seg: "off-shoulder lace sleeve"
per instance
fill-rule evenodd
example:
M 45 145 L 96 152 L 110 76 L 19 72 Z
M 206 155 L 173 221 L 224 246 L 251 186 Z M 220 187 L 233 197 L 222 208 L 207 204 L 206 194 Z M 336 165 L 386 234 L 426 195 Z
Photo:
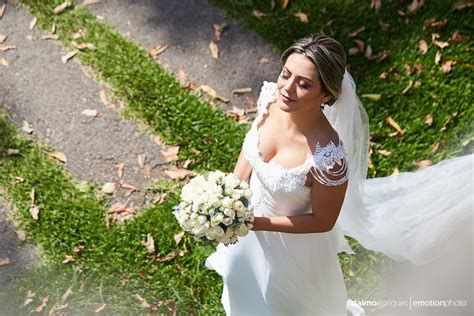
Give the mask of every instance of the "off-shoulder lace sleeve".
M 263 85 L 262 85 L 259 97 L 257 102 L 257 106 L 259 114 L 262 115 L 266 112 L 268 108 L 267 105 L 271 102 L 275 101 L 275 97 L 274 96 L 276 89 L 277 85 L 275 82 L 263 81 Z
M 328 186 L 336 186 L 341 184 L 348 180 L 348 166 L 345 148 L 341 142 L 336 146 L 331 140 L 326 146 L 321 147 L 319 143 L 316 146 L 313 156 L 314 164 L 310 171 L 315 179 L 322 184 Z

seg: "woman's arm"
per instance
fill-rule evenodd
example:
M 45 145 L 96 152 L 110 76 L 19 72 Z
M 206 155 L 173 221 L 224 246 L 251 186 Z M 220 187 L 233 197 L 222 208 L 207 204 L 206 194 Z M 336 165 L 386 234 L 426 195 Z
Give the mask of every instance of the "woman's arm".
M 306 214 L 287 216 L 263 217 L 255 217 L 252 230 L 257 231 L 275 231 L 289 233 L 320 233 L 330 231 L 334 226 L 339 215 L 344 199 L 347 188 L 348 180 L 336 186 L 326 186 L 317 181 L 312 176 L 311 203 L 313 212 Z
M 239 177 L 241 181 L 247 181 L 250 177 L 252 170 L 252 168 L 250 164 L 246 159 L 244 156 L 243 152 L 241 151 L 237 162 L 234 168 L 234 169 L 233 173 Z

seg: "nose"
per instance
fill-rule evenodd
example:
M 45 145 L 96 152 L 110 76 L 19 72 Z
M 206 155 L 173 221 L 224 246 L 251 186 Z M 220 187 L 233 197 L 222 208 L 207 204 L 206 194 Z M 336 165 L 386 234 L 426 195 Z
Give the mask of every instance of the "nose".
M 296 82 L 295 82 L 294 78 L 288 78 L 284 86 L 285 93 L 286 91 L 288 95 L 288 96 L 292 97 L 291 96 L 295 91 L 296 86 Z

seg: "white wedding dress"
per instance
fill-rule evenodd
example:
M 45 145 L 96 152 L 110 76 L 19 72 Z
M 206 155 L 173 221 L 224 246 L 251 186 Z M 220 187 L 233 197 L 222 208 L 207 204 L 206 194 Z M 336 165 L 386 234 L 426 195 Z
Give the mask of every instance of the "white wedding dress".
M 228 246 L 219 243 L 216 252 L 207 258 L 206 267 L 215 270 L 223 277 L 224 287 L 222 297 L 222 303 L 227 315 L 326 315 L 331 316 L 346 315 L 346 289 L 337 253 L 342 251 L 349 253 L 353 253 L 337 224 L 329 233 L 297 234 L 263 231 L 250 231 L 246 237 L 239 237 L 239 242 Z M 253 168 L 250 180 L 250 187 L 253 193 L 251 201 L 255 216 L 273 216 L 302 214 L 311 212 L 310 188 L 304 185 L 310 168 L 331 168 L 336 161 L 340 164 L 344 156 L 343 145 L 330 143 L 316 149 L 313 156 L 309 155 L 303 164 L 295 168 L 287 169 L 274 162 L 266 162 L 259 156 L 257 125 L 268 110 L 268 105 L 274 95 L 276 84 L 265 82 L 258 101 L 259 113 L 246 136 L 243 145 L 243 153 Z
M 221 300 L 227 315 L 306 315 L 319 316 L 364 315 L 364 310 L 347 297 L 342 271 L 337 257 L 338 252 L 354 253 L 343 235 L 354 237 L 367 249 L 379 251 L 397 261 L 406 261 L 418 265 L 429 263 L 440 257 L 456 244 L 462 247 L 472 247 L 473 221 L 473 154 L 447 160 L 417 172 L 402 172 L 396 177 L 385 177 L 364 180 L 361 195 L 356 197 L 357 190 L 348 190 L 340 215 L 333 229 L 327 233 L 297 234 L 263 231 L 251 231 L 246 237 L 239 237 L 239 242 L 228 246 L 219 244 L 215 252 L 207 258 L 205 265 L 222 276 L 224 285 Z M 274 98 L 276 83 L 264 81 L 258 101 L 259 112 L 244 140 L 242 150 L 253 169 L 250 179 L 250 187 L 253 193 L 251 201 L 255 216 L 275 216 L 311 213 L 310 188 L 303 186 L 310 168 L 314 166 L 323 179 L 316 179 L 323 183 L 324 176 L 335 163 L 340 165 L 346 162 L 345 145 L 331 143 L 315 148 L 313 156 L 309 155 L 303 164 L 295 168 L 287 169 L 276 163 L 263 161 L 259 154 L 257 125 L 268 110 L 268 105 Z M 473 275 L 470 270 L 459 272 L 468 277 Z M 446 267 L 440 266 L 447 271 L 437 271 L 449 276 L 450 270 Z

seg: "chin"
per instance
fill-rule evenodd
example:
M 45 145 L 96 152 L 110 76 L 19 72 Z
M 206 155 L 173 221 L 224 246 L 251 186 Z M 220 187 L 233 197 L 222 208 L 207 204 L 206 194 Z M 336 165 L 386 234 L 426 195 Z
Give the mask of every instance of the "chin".
M 280 95 L 279 100 L 279 107 L 282 111 L 287 112 L 292 112 L 297 108 L 296 103 L 295 101 L 289 102 L 284 102 Z

